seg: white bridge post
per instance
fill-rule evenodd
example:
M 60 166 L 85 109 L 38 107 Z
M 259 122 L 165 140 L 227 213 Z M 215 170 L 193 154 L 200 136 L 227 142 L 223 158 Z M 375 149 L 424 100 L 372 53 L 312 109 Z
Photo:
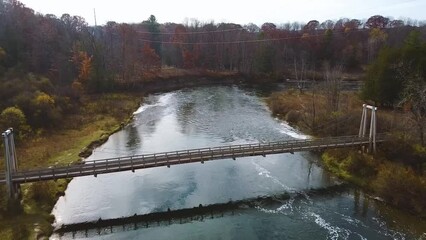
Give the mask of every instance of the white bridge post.
M 19 184 L 17 184 L 13 183 L 12 175 L 18 170 L 18 166 L 16 156 L 15 146 L 14 142 L 13 129 L 11 128 L 2 133 L 3 141 L 4 141 L 5 155 L 5 160 L 6 174 L 5 174 L 8 193 L 10 199 L 18 199 L 20 193 L 20 189 Z
M 366 133 L 368 113 L 368 110 L 371 110 L 371 114 L 369 136 L 369 147 L 368 152 L 371 153 L 376 153 L 376 131 L 377 133 L 376 127 L 377 123 L 376 119 L 376 115 L 377 107 L 369 105 L 363 104 L 363 109 L 360 126 L 359 133 L 359 137 L 365 137 Z M 364 151 L 364 147 L 363 146 L 362 151 Z

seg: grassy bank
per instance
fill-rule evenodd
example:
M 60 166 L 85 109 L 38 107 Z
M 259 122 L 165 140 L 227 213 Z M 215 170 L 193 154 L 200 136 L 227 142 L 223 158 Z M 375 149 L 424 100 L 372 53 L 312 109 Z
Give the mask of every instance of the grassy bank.
M 86 96 L 82 97 L 79 109 L 65 117 L 58 128 L 39 132 L 34 136 L 19 143 L 17 147 L 17 153 L 19 164 L 19 169 L 32 169 L 40 167 L 71 164 L 80 161 L 80 157 L 89 155 L 92 149 L 107 140 L 109 135 L 117 131 L 127 123 L 141 102 L 141 96 L 128 94 L 104 94 L 106 95 Z M 0 239 L 36 239 L 49 236 L 52 230 L 51 225 L 53 218 L 50 213 L 59 196 L 63 195 L 69 180 L 63 180 L 42 182 L 22 185 L 22 195 L 21 207 L 10 208 L 6 210 L 8 204 L 6 199 L 4 186 L 1 186 L 0 208 Z
M 143 76 L 143 81 L 123 84 L 117 83 L 117 88 L 124 90 L 122 94 L 113 93 L 100 95 L 81 95 L 78 104 L 75 100 L 71 101 L 66 98 L 55 97 L 58 103 L 58 109 L 68 109 L 65 113 L 50 127 L 40 128 L 33 127 L 30 131 L 26 132 L 22 140 L 17 142 L 17 154 L 20 170 L 42 168 L 59 165 L 75 164 L 91 154 L 92 150 L 106 141 L 111 134 L 121 129 L 131 119 L 131 115 L 141 102 L 140 92 L 155 92 L 209 84 L 223 83 L 222 78 L 230 82 L 239 81 L 240 75 L 234 72 L 226 71 L 209 71 L 187 70 L 171 68 L 165 68 L 160 71 L 149 73 Z M 54 219 L 50 214 L 53 207 L 59 197 L 64 193 L 71 178 L 54 181 L 50 181 L 21 185 L 22 197 L 21 202 L 8 202 L 5 186 L 0 186 L 0 239 L 32 239 L 47 238 L 52 231 L 51 224 Z M 3 154 L 0 154 L 0 168 L 4 169 L 4 163 Z
M 322 155 L 322 162 L 325 168 L 340 178 L 352 183 L 384 199 L 386 202 L 422 217 L 426 217 L 426 179 L 425 175 L 426 153 L 426 148 L 419 145 L 416 132 L 410 119 L 405 113 L 392 110 L 379 108 L 378 117 L 378 132 L 391 132 L 394 139 L 380 145 L 378 153 L 374 156 L 363 153 L 358 149 L 345 149 L 325 150 Z M 361 116 L 362 102 L 356 93 L 344 92 L 339 96 L 339 107 L 337 111 L 329 108 L 327 95 L 321 92 L 316 93 L 311 91 L 303 92 L 291 90 L 286 92 L 274 93 L 266 100 L 273 114 L 288 122 L 303 131 L 318 137 L 346 135 L 358 135 L 359 123 Z

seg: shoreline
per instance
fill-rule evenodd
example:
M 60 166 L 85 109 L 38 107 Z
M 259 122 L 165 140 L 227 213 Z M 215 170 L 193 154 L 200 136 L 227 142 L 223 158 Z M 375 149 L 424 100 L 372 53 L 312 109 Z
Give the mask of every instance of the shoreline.
M 385 204 L 424 220 L 426 219 L 426 212 L 417 209 L 413 209 L 411 205 L 403 205 L 393 202 L 393 199 L 386 199 L 390 196 L 383 195 L 384 190 L 380 188 L 394 192 L 393 195 L 403 195 L 404 189 L 407 193 L 407 188 L 400 189 L 401 193 L 390 190 L 396 186 L 390 185 L 380 186 L 388 181 L 378 183 L 379 175 L 383 172 L 388 175 L 384 176 L 392 178 L 394 173 L 404 172 L 406 175 L 398 180 L 394 185 L 401 184 L 399 181 L 404 181 L 406 177 L 410 177 L 406 169 L 406 166 L 393 162 L 385 156 L 384 152 L 379 151 L 376 155 L 362 154 L 356 149 L 350 148 L 346 150 L 336 149 L 331 149 L 323 151 L 320 157 L 320 163 L 324 169 L 343 181 L 352 185 L 374 196 L 373 199 L 378 199 Z M 267 101 L 268 106 L 277 118 L 288 123 L 292 127 L 302 132 L 308 131 L 312 137 L 320 137 L 330 133 L 318 131 L 314 132 L 305 124 L 312 121 L 312 116 L 300 114 L 300 109 L 309 108 L 303 104 L 309 103 L 314 99 L 319 106 L 323 100 L 322 96 L 317 96 L 317 99 L 311 97 L 309 93 L 296 93 L 290 90 L 285 90 L 280 92 L 277 96 L 271 96 Z M 349 94 L 345 96 L 345 101 L 349 102 L 347 109 L 343 109 L 339 117 L 344 119 L 347 116 L 351 116 L 358 111 L 353 106 L 361 106 L 361 100 L 357 97 Z M 341 126 L 337 124 L 336 128 L 342 128 L 338 131 L 349 132 L 356 135 L 358 131 L 359 122 L 355 121 Z M 385 151 L 392 147 L 396 143 L 391 142 L 389 143 L 383 143 L 382 147 Z M 410 204 L 414 205 L 421 204 L 422 200 L 416 195 Z M 322 122 L 317 120 L 316 124 L 324 125 L 327 119 L 323 119 Z M 407 183 L 417 187 L 411 178 L 411 182 Z M 387 115 L 386 111 L 382 111 L 380 115 Z M 386 125 L 385 118 L 381 118 L 384 122 L 383 125 Z M 316 117 L 320 114 L 317 108 Z M 415 191 L 421 190 L 418 188 Z M 422 176 L 415 176 L 419 178 Z
M 70 126 L 54 129 L 40 136 L 33 137 L 17 149 L 18 159 L 21 159 L 20 165 L 22 169 L 28 169 L 59 164 L 77 164 L 92 152 L 94 148 L 103 144 L 111 135 L 125 127 L 133 118 L 133 113 L 142 103 L 141 95 L 125 92 L 86 96 L 82 101 L 81 112 L 69 114 L 66 121 Z M 52 213 L 53 208 L 60 196 L 64 195 L 67 186 L 71 179 L 62 179 L 60 180 L 25 184 L 21 185 L 22 195 L 18 209 L 9 209 L 0 216 L 0 235 L 5 239 L 48 239 L 53 230 L 52 224 L 54 220 Z M 37 157 L 43 158 L 44 162 L 35 162 L 37 158 L 29 160 L 34 151 L 44 153 Z M 110 106 L 117 107 L 107 114 L 103 114 L 102 110 L 108 110 Z M 50 145 L 43 148 L 39 145 Z
M 103 144 L 108 140 L 111 135 L 121 130 L 131 122 L 133 118 L 134 114 L 133 114 L 141 105 L 140 103 L 137 108 L 132 110 L 123 121 L 112 127 L 112 130 L 99 136 L 98 138 L 90 142 L 78 153 L 79 159 L 73 162 L 76 163 L 83 160 L 81 158 L 86 158 L 91 155 L 92 151 Z M 231 81 L 227 84 L 238 84 L 243 82 L 235 82 L 235 77 L 234 79 L 230 78 L 221 82 L 217 82 L 213 79 L 207 80 L 207 82 L 203 82 L 199 85 L 194 85 L 195 80 L 190 81 L 174 80 L 167 80 L 173 82 L 170 86 L 174 89 L 158 90 L 154 91 L 155 88 L 145 89 L 151 91 L 144 91 L 144 93 L 153 93 L 173 91 L 176 86 L 178 90 L 179 89 L 189 87 L 193 87 L 215 85 L 226 85 L 225 81 Z M 50 230 L 48 232 L 39 230 L 42 229 L 46 229 L 46 227 L 40 226 L 44 224 L 39 224 L 39 226 L 31 229 L 30 236 L 34 236 L 38 239 L 45 239 L 52 235 L 53 229 L 52 225 L 54 218 L 49 220 L 50 224 L 47 228 Z M 272 117 L 277 117 L 280 121 L 284 121 L 288 123 L 288 125 L 294 128 L 304 136 L 311 136 L 315 137 L 315 135 L 309 134 L 305 134 L 302 128 L 287 121 L 281 117 L 274 116 Z M 132 91 L 120 89 L 119 93 L 127 96 L 132 95 Z M 61 195 L 55 195 L 55 203 L 52 207 L 48 213 L 51 214 L 54 206 Z M 58 191 L 64 193 L 69 182 L 70 181 L 66 181 L 66 183 L 62 186 L 63 190 Z M 161 79 L 160 82 L 153 85 L 157 87 L 163 83 Z M 245 80 L 244 83 L 248 83 L 250 81 Z M 139 90 L 132 89 L 136 92 Z M 269 105 L 266 106 L 271 110 Z M 182 85 L 177 85 L 176 82 L 180 84 Z M 42 233 L 37 235 L 36 233 Z M 343 180 L 346 182 L 348 180 Z
M 143 96 L 147 94 L 152 94 L 156 93 L 167 92 L 184 88 L 205 86 L 239 84 L 250 81 L 242 79 L 240 75 L 236 78 L 235 75 L 231 75 L 222 79 L 220 74 L 216 76 L 207 75 L 209 76 L 188 75 L 189 81 L 185 81 L 185 76 L 171 77 L 165 79 L 161 78 L 157 78 L 152 80 L 147 83 L 143 83 L 137 86 L 120 88 L 117 89 L 117 93 L 112 94 L 121 94 L 128 97 L 136 94 Z M 38 222 L 33 225 L 37 226 L 28 230 L 29 239 L 32 235 L 36 239 L 48 239 L 53 232 L 53 223 L 55 218 L 52 214 L 53 209 L 60 196 L 64 195 L 68 185 L 72 179 L 64 179 L 54 190 L 54 203 L 48 212 L 42 210 L 43 214 L 49 216 L 44 218 L 45 222 L 44 224 Z M 106 142 L 110 136 L 126 127 L 133 119 L 134 113 L 144 102 L 140 100 L 137 107 L 130 110 L 126 118 L 118 123 L 108 132 L 104 132 L 97 138 L 86 144 L 82 150 L 78 152 L 78 159 L 67 163 L 70 164 L 77 164 L 92 154 L 93 150 Z M 82 138 L 81 141 L 85 141 Z

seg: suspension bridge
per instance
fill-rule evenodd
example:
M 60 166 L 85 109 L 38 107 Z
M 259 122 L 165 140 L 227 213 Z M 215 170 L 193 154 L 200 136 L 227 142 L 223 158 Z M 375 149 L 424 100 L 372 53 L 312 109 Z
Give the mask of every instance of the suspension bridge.
M 13 129 L 9 129 L 2 134 L 4 139 L 5 151 L 6 170 L 4 174 L 0 174 L 0 184 L 5 183 L 7 186 L 10 198 L 19 198 L 20 189 L 20 184 L 34 182 L 86 176 L 103 174 L 126 171 L 134 171 L 140 169 L 183 164 L 224 159 L 233 159 L 251 156 L 265 156 L 271 154 L 293 153 L 296 152 L 321 150 L 333 148 L 337 148 L 367 146 L 370 152 L 375 152 L 376 148 L 376 144 L 387 140 L 386 134 L 376 134 L 376 120 L 375 111 L 378 109 L 364 104 L 359 135 L 353 136 L 347 136 L 280 141 L 264 143 L 232 145 L 208 148 L 202 148 L 151 154 L 129 156 L 88 161 L 66 166 L 55 166 L 31 170 L 18 170 L 13 134 Z M 372 109 L 370 128 L 370 135 L 366 137 L 367 115 L 367 109 Z

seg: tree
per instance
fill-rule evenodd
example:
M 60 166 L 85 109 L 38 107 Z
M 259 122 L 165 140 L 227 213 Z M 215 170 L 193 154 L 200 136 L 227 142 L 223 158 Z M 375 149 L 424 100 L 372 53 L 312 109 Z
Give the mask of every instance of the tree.
M 268 45 L 262 45 L 258 50 L 256 60 L 256 68 L 257 72 L 264 74 L 269 74 L 273 73 L 274 69 L 274 61 L 275 53 L 272 47 Z
M 331 20 L 327 20 L 325 21 L 322 23 L 321 23 L 320 27 L 323 29 L 328 30 L 332 30 L 334 27 L 335 23 Z
M 248 32 L 252 33 L 256 33 L 260 31 L 260 29 L 257 25 L 253 23 L 250 23 L 246 25 L 245 24 L 244 28 L 247 29 Z
M 320 25 L 318 21 L 316 20 L 312 20 L 308 22 L 303 28 L 304 31 L 309 32 L 313 32 L 317 30 Z
M 389 27 L 394 28 L 399 28 L 404 26 L 404 24 L 405 26 L 404 21 L 400 20 L 393 20 L 389 22 Z
M 376 28 L 382 29 L 387 27 L 387 26 L 389 22 L 389 18 L 386 18 L 380 15 L 375 15 L 371 17 L 370 17 L 365 24 L 366 27 L 371 29 Z
M 142 65 L 145 70 L 157 70 L 161 68 L 161 64 L 160 57 L 156 54 L 155 50 L 150 47 L 149 44 L 145 43 L 142 49 Z
M 322 40 L 322 47 L 320 51 L 320 56 L 323 60 L 327 61 L 332 62 L 334 61 L 333 56 L 333 30 L 329 29 L 327 29 L 324 34 L 324 36 Z
M 348 32 L 349 31 L 358 29 L 361 25 L 361 22 L 359 20 L 355 19 L 351 19 L 350 21 L 344 23 L 345 32 Z
M 74 81 L 74 82 L 78 82 L 83 88 L 83 89 L 87 91 L 90 87 L 90 83 L 92 67 L 92 57 L 88 55 L 86 51 L 75 50 L 73 55 L 72 60 L 76 67 L 78 72 L 78 76 Z M 78 84 L 74 84 L 75 86 Z
M 183 49 L 183 67 L 186 69 L 191 69 L 195 67 L 196 63 L 196 61 L 198 58 L 197 54 L 193 51 L 195 50 L 189 50 L 185 49 L 184 51 Z
M 412 114 L 413 119 L 416 123 L 420 138 L 421 144 L 424 145 L 424 135 L 426 112 L 426 43 L 420 40 L 420 36 L 419 32 L 412 32 L 407 38 L 403 47 L 395 49 L 389 48 L 385 48 L 381 50 L 376 61 L 371 64 L 367 71 L 367 78 L 362 92 L 365 99 L 369 99 L 384 105 L 393 106 L 397 103 L 406 107 Z
M 386 40 L 388 36 L 384 31 L 378 28 L 374 28 L 370 31 L 369 35 L 368 44 L 368 61 L 373 61 L 371 60 L 375 59 L 377 51 Z
M 342 73 L 342 66 L 340 65 L 336 65 L 338 66 L 331 67 L 329 63 L 325 63 L 324 66 L 325 89 L 325 94 L 327 101 L 327 105 L 329 108 L 331 112 L 338 112 L 339 110 L 340 95 L 341 91 Z
M 22 138 L 23 137 L 25 133 L 29 132 L 30 128 L 27 124 L 27 121 L 25 115 L 22 111 L 22 110 L 17 107 L 8 107 L 1 112 L 0 117 L 0 126 L 2 130 L 6 130 L 7 128 L 12 127 L 18 134 L 17 133 L 18 138 Z
M 415 121 L 419 135 L 420 141 L 422 146 L 425 146 L 425 139 L 424 135 L 426 120 L 426 46 L 426 42 L 422 42 L 420 39 L 420 33 L 416 31 L 412 31 L 405 42 L 405 46 L 401 49 L 402 53 L 400 63 L 396 66 L 398 69 L 399 77 L 404 81 L 404 88 L 401 95 L 402 96 L 400 104 L 405 106 L 410 112 L 413 120 Z
M 34 121 L 33 125 L 36 127 L 46 127 L 56 125 L 60 119 L 60 111 L 56 107 L 55 101 L 53 97 L 43 92 L 37 92 L 35 97 L 32 101 L 32 107 L 34 110 L 33 121 Z
M 120 24 L 118 29 L 120 36 L 120 44 L 116 47 L 120 48 L 118 62 L 119 60 L 120 68 L 118 74 L 120 74 L 122 82 L 130 82 L 135 80 L 139 78 L 139 71 L 138 65 L 140 65 L 141 56 L 140 51 L 140 46 L 137 40 L 137 33 L 134 26 L 127 24 Z
M 161 55 L 161 44 L 160 29 L 160 25 L 157 21 L 155 16 L 151 14 L 147 21 L 142 22 L 148 26 L 148 31 L 150 32 L 151 36 L 150 38 L 151 42 L 151 48 L 153 48 L 158 56 L 159 56 L 161 60 L 162 53 Z
M 362 90 L 362 95 L 364 99 L 373 100 L 375 104 L 379 104 L 391 106 L 398 102 L 402 87 L 402 79 L 398 78 L 398 70 L 393 67 L 397 65 L 398 59 L 400 59 L 400 53 L 397 49 L 389 48 L 385 48 L 380 51 L 376 60 L 368 67 L 366 76 L 365 83 Z
M 409 77 L 406 77 L 405 82 L 405 87 L 402 93 L 402 97 L 401 104 L 406 106 L 406 107 L 410 112 L 414 121 L 415 121 L 417 128 L 421 145 L 425 147 L 425 139 L 424 134 L 425 136 L 426 122 L 426 82 L 425 78 L 417 74 L 413 74 Z
M 297 86 L 300 92 L 302 92 L 304 88 L 304 83 L 306 80 L 307 64 L 306 57 L 304 53 L 301 53 L 299 59 L 296 58 L 298 57 L 294 57 L 294 65 L 293 63 L 294 71 L 294 75 L 297 82 Z
M 345 25 L 348 21 L 349 23 L 349 19 L 345 18 L 342 18 L 337 21 L 336 22 L 334 26 L 334 30 L 341 31 L 345 29 Z
M 263 24 L 262 23 L 261 30 L 263 32 L 267 32 L 276 30 L 276 25 L 272 23 L 268 22 L 267 22 Z M 256 29 L 254 28 L 256 27 L 252 26 L 253 29 Z

